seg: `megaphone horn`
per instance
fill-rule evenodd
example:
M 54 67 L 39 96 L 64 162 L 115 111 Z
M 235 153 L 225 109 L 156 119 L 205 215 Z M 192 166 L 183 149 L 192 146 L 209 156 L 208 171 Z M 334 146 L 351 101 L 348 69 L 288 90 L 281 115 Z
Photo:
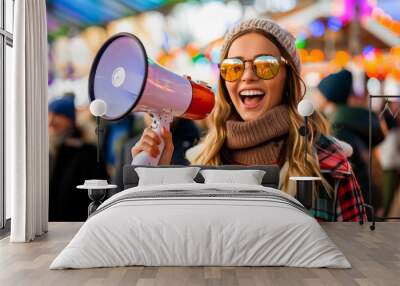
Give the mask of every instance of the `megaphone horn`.
M 211 89 L 184 77 L 178 75 L 162 67 L 155 62 L 148 58 L 143 44 L 135 35 L 128 33 L 119 33 L 107 40 L 100 49 L 95 58 L 91 68 L 89 79 L 89 95 L 91 100 L 102 99 L 107 105 L 106 113 L 101 117 L 107 120 L 117 120 L 132 112 L 147 112 L 153 115 L 153 121 L 152 128 L 161 135 L 161 129 L 164 125 L 168 130 L 173 117 L 181 117 L 191 119 L 203 119 L 212 111 L 214 104 L 214 94 Z M 159 156 L 155 159 L 148 154 L 140 154 L 136 156 L 141 159 L 134 158 L 133 164 L 157 165 L 163 149 L 163 142 L 160 148 Z

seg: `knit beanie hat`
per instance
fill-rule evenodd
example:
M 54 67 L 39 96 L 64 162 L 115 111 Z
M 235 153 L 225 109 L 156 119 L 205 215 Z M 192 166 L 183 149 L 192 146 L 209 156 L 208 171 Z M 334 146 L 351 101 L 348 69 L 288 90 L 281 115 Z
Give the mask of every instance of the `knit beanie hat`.
M 345 69 L 343 69 L 336 73 L 331 74 L 320 81 L 318 87 L 324 97 L 329 101 L 336 103 L 346 103 L 348 98 L 352 91 L 352 85 L 353 81 L 351 72 Z
M 69 118 L 74 122 L 75 122 L 75 110 L 74 101 L 73 97 L 65 96 L 58 99 L 56 99 L 50 102 L 48 107 L 48 111 L 57 114 L 65 116 Z
M 283 28 L 273 21 L 268 19 L 260 18 L 255 18 L 242 21 L 236 25 L 225 35 L 224 42 L 222 47 L 221 54 L 225 53 L 237 36 L 243 34 L 247 32 L 255 31 L 259 30 L 271 35 L 278 41 L 281 46 L 285 49 L 292 59 L 297 70 L 299 73 L 301 68 L 300 59 L 296 49 L 295 40 L 294 36 L 289 32 Z

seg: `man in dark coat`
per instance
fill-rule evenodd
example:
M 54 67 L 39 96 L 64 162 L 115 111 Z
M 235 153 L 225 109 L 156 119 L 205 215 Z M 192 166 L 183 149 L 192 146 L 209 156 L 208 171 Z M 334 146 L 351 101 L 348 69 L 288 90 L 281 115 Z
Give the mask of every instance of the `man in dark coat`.
M 344 69 L 336 73 L 334 73 L 321 80 L 318 86 L 322 96 L 318 101 L 318 106 L 325 114 L 332 125 L 333 129 L 333 135 L 337 138 L 350 144 L 353 148 L 353 154 L 348 158 L 352 166 L 361 188 L 365 202 L 370 203 L 368 191 L 369 163 L 368 156 L 369 112 L 367 108 L 348 106 L 348 99 L 352 94 L 352 75 L 350 71 Z M 372 149 L 385 139 L 378 117 L 372 112 Z M 380 207 L 382 203 L 382 194 L 374 183 L 372 185 L 372 203 L 376 209 Z
M 107 175 L 104 164 L 97 163 L 96 149 L 95 146 L 83 142 L 80 133 L 75 124 L 75 109 L 72 97 L 64 97 L 50 102 L 48 109 L 48 121 L 50 161 L 49 162 L 50 179 L 49 190 L 49 221 L 86 221 L 88 213 L 88 207 L 90 200 L 86 190 L 78 190 L 75 186 L 83 184 L 86 179 L 107 179 Z

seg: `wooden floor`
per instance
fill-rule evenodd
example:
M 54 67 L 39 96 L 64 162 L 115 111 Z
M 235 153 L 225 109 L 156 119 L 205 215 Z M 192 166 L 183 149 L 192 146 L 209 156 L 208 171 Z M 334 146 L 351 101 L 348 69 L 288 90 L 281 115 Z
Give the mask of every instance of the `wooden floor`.
M 377 223 L 376 231 L 370 231 L 367 225 L 361 226 L 355 223 L 324 223 L 323 227 L 344 253 L 354 267 L 348 270 L 326 269 L 313 269 L 278 267 L 131 267 L 76 270 L 48 270 L 50 263 L 79 229 L 81 223 L 51 223 L 48 234 L 28 244 L 10 244 L 8 237 L 0 241 L 0 286 L 33 285 L 71 286 L 80 285 L 135 285 L 139 286 L 165 285 L 169 286 L 188 285 L 225 285 L 229 286 L 240 285 L 258 286 L 267 285 L 400 285 L 400 222 Z

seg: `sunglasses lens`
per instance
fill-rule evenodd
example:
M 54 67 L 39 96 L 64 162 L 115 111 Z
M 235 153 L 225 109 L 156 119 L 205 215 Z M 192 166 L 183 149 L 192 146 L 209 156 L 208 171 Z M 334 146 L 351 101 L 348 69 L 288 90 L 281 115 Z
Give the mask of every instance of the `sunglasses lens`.
M 274 57 L 270 56 L 258 56 L 254 61 L 254 65 L 256 69 L 257 76 L 262 79 L 271 79 L 275 77 L 278 74 L 280 66 L 279 60 Z
M 224 60 L 223 60 L 220 66 L 220 72 L 223 79 L 227 81 L 234 81 L 240 78 L 243 73 L 244 69 L 244 65 L 242 61 L 239 59 L 226 59 Z

